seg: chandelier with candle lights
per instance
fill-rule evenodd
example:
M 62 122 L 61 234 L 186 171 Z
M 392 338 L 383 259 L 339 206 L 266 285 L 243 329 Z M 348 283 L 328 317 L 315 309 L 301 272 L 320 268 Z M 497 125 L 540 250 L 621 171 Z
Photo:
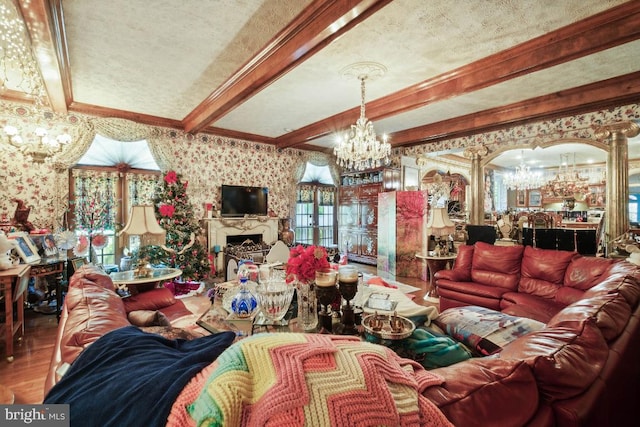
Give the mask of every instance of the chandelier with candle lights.
M 379 167 L 388 164 L 391 151 L 391 146 L 383 134 L 382 142 L 378 140 L 372 122 L 365 117 L 365 80 L 383 75 L 387 69 L 380 64 L 367 62 L 350 65 L 341 72 L 345 76 L 355 76 L 361 81 L 361 97 L 360 116 L 345 138 L 340 138 L 334 152 L 337 158 L 337 162 L 341 167 L 353 170 L 362 170 Z

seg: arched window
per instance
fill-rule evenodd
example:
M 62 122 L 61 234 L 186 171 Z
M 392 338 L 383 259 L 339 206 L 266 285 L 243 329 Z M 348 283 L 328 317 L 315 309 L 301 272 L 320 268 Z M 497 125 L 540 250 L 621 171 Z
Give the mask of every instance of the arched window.
M 141 204 L 151 204 L 156 184 L 161 175 L 160 169 L 153 158 L 146 141 L 124 142 L 112 140 L 97 134 L 88 150 L 70 171 L 69 181 L 70 209 L 69 221 L 79 237 L 83 236 L 89 244 L 86 256 L 92 251 L 96 256 L 95 262 L 103 265 L 118 264 L 123 248 L 119 247 L 116 235 L 127 219 L 131 206 Z M 95 245 L 93 238 L 97 235 L 106 236 L 105 245 L 102 241 Z

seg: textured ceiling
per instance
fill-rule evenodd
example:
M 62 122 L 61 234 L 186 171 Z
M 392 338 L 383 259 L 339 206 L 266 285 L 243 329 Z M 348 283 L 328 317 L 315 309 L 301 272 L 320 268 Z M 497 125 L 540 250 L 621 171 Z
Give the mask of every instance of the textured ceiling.
M 18 2 L 37 51 L 56 52 L 58 80 L 48 77 L 51 67 L 40 59 L 52 104 L 65 106 L 70 110 L 91 112 L 97 108 L 101 114 L 272 143 L 279 146 L 329 150 L 335 143 L 335 137 L 357 118 L 360 99 L 359 81 L 343 77 L 340 70 L 359 61 L 377 62 L 388 68 L 385 75 L 366 84 L 367 111 L 378 134 L 389 133 L 393 145 L 422 143 L 444 135 L 430 135 L 428 129 L 414 139 L 394 140 L 394 136 L 497 108 L 512 115 L 508 105 L 547 96 L 556 96 L 577 87 L 640 73 L 640 3 L 617 0 L 484 0 L 364 0 L 358 1 L 300 0 L 62 0 L 58 2 L 31 0 Z M 628 77 L 629 96 L 640 99 L 640 77 Z M 521 48 L 539 37 L 548 37 L 536 47 Z M 22 89 L 8 84 L 9 91 L 0 95 L 10 97 Z M 634 143 L 630 155 L 640 157 L 640 142 Z M 558 151 L 547 155 L 549 163 L 558 161 Z M 512 122 L 531 120 L 525 111 Z M 585 148 L 585 157 L 605 154 Z M 626 12 L 612 17 L 619 6 Z M 512 162 L 513 152 L 502 163 Z M 579 29 L 568 33 L 566 26 Z

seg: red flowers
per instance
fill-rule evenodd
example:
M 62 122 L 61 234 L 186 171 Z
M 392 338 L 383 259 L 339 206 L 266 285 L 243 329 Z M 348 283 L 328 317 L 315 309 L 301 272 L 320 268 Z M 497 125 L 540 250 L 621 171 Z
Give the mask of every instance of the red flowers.
M 161 216 L 171 218 L 174 214 L 175 210 L 175 206 L 171 205 L 163 204 L 159 206 L 159 212 Z
M 176 183 L 178 178 L 176 172 L 174 171 L 170 171 L 165 175 L 164 179 L 167 184 L 174 184 Z
M 288 260 L 286 269 L 287 277 L 287 282 L 290 282 L 296 278 L 301 281 L 305 281 L 309 282 L 315 280 L 315 272 L 318 270 L 329 268 L 330 266 L 327 256 L 326 248 L 319 246 L 311 246 L 305 247 L 299 245 L 290 250 L 290 257 Z

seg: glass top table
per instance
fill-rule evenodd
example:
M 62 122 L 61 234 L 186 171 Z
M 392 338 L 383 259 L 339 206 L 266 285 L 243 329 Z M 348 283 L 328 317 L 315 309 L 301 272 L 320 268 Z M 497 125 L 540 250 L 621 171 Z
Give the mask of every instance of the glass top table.
M 152 270 L 150 275 L 143 277 L 135 277 L 133 270 L 121 272 L 109 273 L 112 280 L 115 286 L 125 285 L 128 287 L 132 295 L 155 287 L 161 283 L 173 279 L 182 275 L 182 270 L 175 268 L 157 268 Z

